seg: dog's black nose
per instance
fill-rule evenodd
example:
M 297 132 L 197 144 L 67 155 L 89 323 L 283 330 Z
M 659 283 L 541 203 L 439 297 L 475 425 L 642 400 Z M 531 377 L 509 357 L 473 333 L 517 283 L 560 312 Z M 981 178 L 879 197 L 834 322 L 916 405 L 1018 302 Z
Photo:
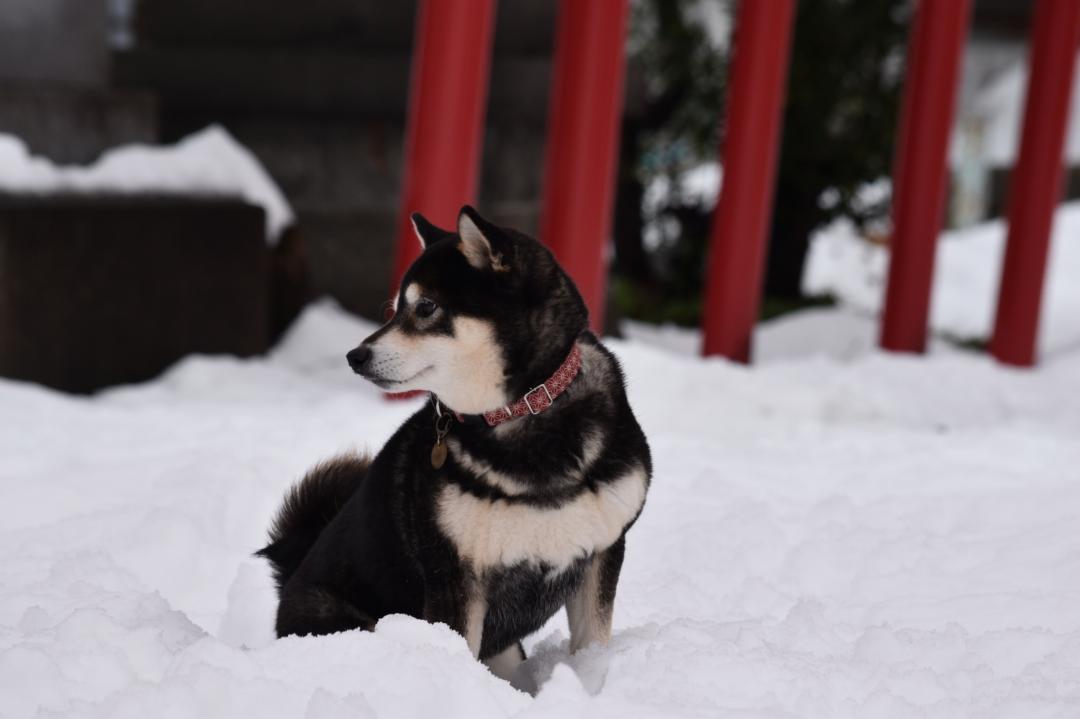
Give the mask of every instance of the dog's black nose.
M 350 367 L 352 368 L 354 372 L 360 373 L 370 360 L 373 353 L 371 349 L 368 345 L 362 344 L 347 353 L 346 357 Z

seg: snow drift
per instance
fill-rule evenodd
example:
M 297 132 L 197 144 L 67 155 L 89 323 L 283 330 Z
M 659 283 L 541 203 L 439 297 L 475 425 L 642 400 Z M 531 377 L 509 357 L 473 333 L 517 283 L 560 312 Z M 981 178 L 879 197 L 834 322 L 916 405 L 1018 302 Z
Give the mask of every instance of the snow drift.
M 1080 402 L 1080 354 L 1062 354 L 1034 373 L 1004 369 L 979 356 L 947 352 L 924 360 L 865 352 L 845 362 L 792 358 L 755 368 L 680 357 L 633 342 L 610 342 L 627 369 L 630 397 L 654 448 L 655 480 L 643 516 L 631 533 L 611 645 L 568 656 L 565 621 L 558 617 L 532 639 L 522 684 L 538 686 L 535 698 L 490 675 L 448 628 L 390 616 L 374 632 L 273 640 L 273 591 L 266 565 L 252 558 L 283 490 L 316 460 L 350 447 L 378 448 L 416 404 L 388 401 L 348 372 L 342 355 L 371 327 L 323 303 L 309 309 L 274 353 L 265 359 L 189 357 L 155 381 L 78 399 L 21 383 L 0 384 L 0 716 L 254 716 L 271 717 L 686 716 L 1015 717 L 1080 715 Z
M 998 219 L 968 228 L 942 233 L 937 248 L 929 321 L 932 330 L 962 340 L 988 340 L 992 330 L 1007 230 L 1005 220 Z M 803 277 L 803 290 L 810 294 L 832 294 L 844 306 L 868 315 L 876 315 L 882 310 L 888 273 L 889 251 L 886 246 L 869 244 L 859 236 L 850 220 L 840 219 L 817 233 L 812 240 Z M 1076 279 L 1080 274 L 1080 202 L 1060 205 L 1055 215 L 1044 291 L 1038 350 L 1045 355 L 1080 347 L 1080 284 Z

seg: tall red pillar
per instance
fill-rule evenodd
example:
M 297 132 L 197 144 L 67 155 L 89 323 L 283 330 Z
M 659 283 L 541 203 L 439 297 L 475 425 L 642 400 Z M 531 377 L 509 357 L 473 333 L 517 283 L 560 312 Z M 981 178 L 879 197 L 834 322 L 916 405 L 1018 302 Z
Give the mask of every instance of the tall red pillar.
M 970 12 L 970 0 L 920 0 L 909 42 L 901 121 L 894 165 L 893 190 L 893 230 L 887 291 L 882 321 L 881 346 L 887 350 L 922 353 L 925 348 L 935 250 L 944 212 L 947 186 L 947 149 L 953 121 L 959 74 Z
M 762 288 L 764 253 L 770 226 L 781 124 L 796 0 L 742 1 L 738 5 L 723 152 L 724 178 L 712 227 L 703 311 L 704 355 L 721 355 L 740 362 L 749 362 L 752 332 L 758 316 Z
M 1080 48 L 1080 0 L 1038 0 L 1030 40 L 1029 78 L 1019 156 L 1010 181 L 1008 208 L 1008 236 L 998 300 L 996 320 L 989 351 L 1001 362 L 1020 366 L 1033 366 L 1036 358 L 1036 344 L 1042 292 L 1054 210 L 1060 199 L 1064 172 L 1063 152 L 1077 53 Z
M 478 182 L 495 13 L 495 0 L 420 0 L 413 53 L 405 148 L 405 162 L 392 283 L 394 288 L 420 251 L 409 217 L 412 212 L 420 212 L 439 226 L 453 228 L 461 205 L 475 203 Z
M 628 13 L 627 0 L 561 0 L 559 4 L 547 138 L 540 239 L 548 245 L 578 286 L 588 306 L 593 329 L 601 329 L 606 300 L 607 249 L 611 231 L 624 79 L 624 50 Z

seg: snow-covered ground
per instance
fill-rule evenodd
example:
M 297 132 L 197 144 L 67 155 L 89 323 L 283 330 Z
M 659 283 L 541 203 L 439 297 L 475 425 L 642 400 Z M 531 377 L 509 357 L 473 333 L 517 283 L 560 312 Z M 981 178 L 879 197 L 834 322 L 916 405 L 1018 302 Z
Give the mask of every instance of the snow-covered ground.
M 890 248 L 865 240 L 850 220 L 842 217 L 813 234 L 802 279 L 802 290 L 809 295 L 829 295 L 837 300 L 836 308 L 809 310 L 756 327 L 753 353 L 755 362 L 765 363 L 815 355 L 844 360 L 855 358 L 876 346 L 880 335 L 879 318 L 884 304 Z M 934 352 L 949 351 L 949 341 L 989 341 L 992 331 L 1008 226 L 1001 218 L 961 229 L 942 232 L 938 242 L 931 296 L 929 349 Z M 1080 213 L 1080 201 L 1060 205 L 1055 214 L 1042 303 L 1038 350 L 1043 359 L 1080 350 Z M 620 329 L 628 338 L 685 355 L 700 355 L 701 335 L 696 329 L 624 321 Z M 876 202 L 888 189 L 887 183 L 875 183 L 865 188 L 866 203 Z
M 470 659 L 464 641 L 446 628 L 403 617 L 388 617 L 374 632 L 272 640 L 273 596 L 266 566 L 252 558 L 283 490 L 315 461 L 352 446 L 378 448 L 417 402 L 390 402 L 348 372 L 342 355 L 371 327 L 325 303 L 310 308 L 275 352 L 265 359 L 188 357 L 156 381 L 78 399 L 30 385 L 0 383 L 0 716 L 263 717 L 707 716 L 774 717 L 1080 717 L 1080 352 L 1060 352 L 1033 372 L 1010 370 L 972 353 L 944 352 L 923 359 L 853 350 L 846 360 L 792 357 L 750 368 L 680 356 L 636 342 L 610 342 L 627 369 L 630 398 L 654 447 L 655 479 L 643 516 L 631 533 L 611 645 L 568 656 L 566 623 L 560 617 L 531 640 L 527 674 L 540 688 L 535 698 L 510 687 Z M 770 329 L 782 347 L 818 332 L 796 318 Z
M 294 221 L 293 211 L 281 191 L 250 150 L 241 145 L 222 126 L 212 125 L 169 146 L 134 144 L 116 147 L 107 151 L 95 162 L 86 166 L 57 166 L 46 158 L 32 155 L 24 142 L 15 136 L 0 133 L 0 192 L 39 194 L 85 193 L 104 194 L 135 194 L 228 197 L 239 198 L 261 206 L 266 214 L 267 241 L 274 245 L 282 232 Z
M 929 323 L 933 331 L 956 339 L 987 340 L 992 331 L 1007 228 L 1004 220 L 995 220 L 960 230 L 943 232 L 937 246 Z M 814 235 L 803 276 L 803 289 L 810 294 L 832 294 L 846 308 L 868 317 L 878 314 L 882 309 L 888 273 L 889 251 L 886 246 L 869 244 L 859 236 L 849 220 L 840 219 Z M 1055 215 L 1044 290 L 1038 350 L 1045 356 L 1080 349 L 1080 235 L 1080 201 L 1060 205 Z

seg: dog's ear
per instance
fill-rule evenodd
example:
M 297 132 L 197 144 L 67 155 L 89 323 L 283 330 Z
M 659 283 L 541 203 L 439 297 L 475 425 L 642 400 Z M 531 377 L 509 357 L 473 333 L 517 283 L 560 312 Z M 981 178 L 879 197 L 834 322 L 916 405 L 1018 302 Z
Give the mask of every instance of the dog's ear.
M 459 213 L 458 222 L 459 247 L 469 263 L 477 269 L 504 272 L 509 269 L 505 255 L 508 249 L 508 243 L 502 232 L 495 226 L 483 219 L 475 209 L 470 206 L 464 206 Z
M 414 231 L 420 243 L 422 248 L 426 249 L 430 245 L 436 241 L 453 234 L 451 232 L 442 229 L 432 224 L 418 212 L 413 212 L 410 217 Z

